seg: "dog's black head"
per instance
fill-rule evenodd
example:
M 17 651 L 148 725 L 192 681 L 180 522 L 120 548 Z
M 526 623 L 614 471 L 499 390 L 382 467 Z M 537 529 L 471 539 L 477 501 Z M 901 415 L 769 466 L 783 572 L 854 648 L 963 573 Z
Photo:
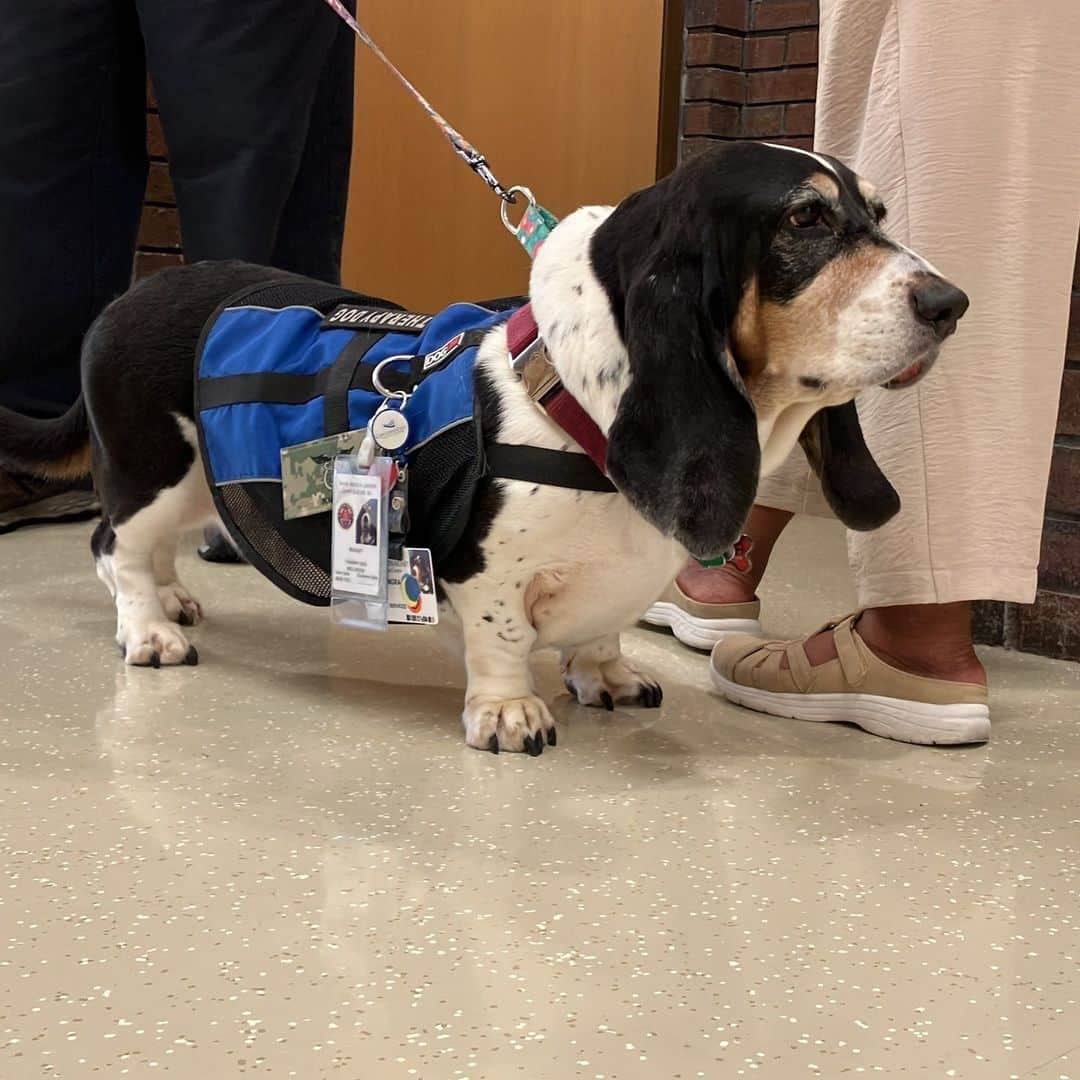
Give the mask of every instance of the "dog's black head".
M 613 480 L 643 516 L 702 558 L 720 552 L 735 540 L 753 503 L 764 450 L 766 470 L 776 467 L 800 435 L 837 515 L 853 528 L 875 528 L 896 513 L 900 501 L 865 447 L 852 398 L 872 385 L 908 385 L 926 371 L 967 306 L 967 298 L 918 256 L 890 240 L 880 229 L 885 207 L 869 185 L 835 160 L 768 144 L 734 143 L 696 157 L 663 181 L 624 200 L 596 230 L 590 247 L 593 271 L 604 288 L 628 354 L 629 380 L 609 431 L 608 467 Z

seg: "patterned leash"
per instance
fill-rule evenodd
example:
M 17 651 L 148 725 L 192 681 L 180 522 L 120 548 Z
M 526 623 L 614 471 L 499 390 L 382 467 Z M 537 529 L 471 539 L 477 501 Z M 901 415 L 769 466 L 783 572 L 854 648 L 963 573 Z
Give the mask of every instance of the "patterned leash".
M 523 186 L 504 187 L 493 173 L 484 155 L 452 126 L 389 58 L 340 0 L 324 0 L 328 5 L 391 72 L 446 137 L 455 153 L 475 172 L 502 201 L 501 214 L 504 226 L 516 236 L 531 258 L 557 223 L 557 218 L 537 203 L 531 191 Z M 516 203 L 518 194 L 524 196 L 529 205 L 518 225 L 514 225 L 509 221 L 508 205 Z

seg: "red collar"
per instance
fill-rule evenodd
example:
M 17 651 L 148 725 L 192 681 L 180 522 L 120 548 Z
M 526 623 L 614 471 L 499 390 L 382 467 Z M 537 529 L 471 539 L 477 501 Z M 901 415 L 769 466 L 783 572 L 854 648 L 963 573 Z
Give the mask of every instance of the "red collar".
M 546 354 L 530 302 L 510 316 L 507 326 L 508 347 L 511 366 L 521 377 L 527 391 L 536 404 L 582 448 L 602 472 L 606 474 L 607 438 L 593 420 L 560 381 Z

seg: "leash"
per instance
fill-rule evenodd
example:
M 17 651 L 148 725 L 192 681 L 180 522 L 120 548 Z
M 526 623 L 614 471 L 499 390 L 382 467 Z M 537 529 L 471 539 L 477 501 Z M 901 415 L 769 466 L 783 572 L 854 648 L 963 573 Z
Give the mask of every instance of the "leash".
M 557 218 L 538 204 L 530 189 L 523 186 L 504 187 L 494 174 L 484 154 L 461 134 L 430 102 L 389 58 L 377 43 L 343 4 L 341 0 L 324 0 L 327 4 L 346 24 L 360 41 L 377 57 L 421 107 L 428 117 L 446 137 L 455 153 L 469 166 L 502 201 L 501 218 L 504 225 L 517 238 L 531 258 L 558 222 Z M 517 203 L 517 195 L 525 196 L 528 206 L 519 224 L 515 227 L 509 219 L 508 206 Z

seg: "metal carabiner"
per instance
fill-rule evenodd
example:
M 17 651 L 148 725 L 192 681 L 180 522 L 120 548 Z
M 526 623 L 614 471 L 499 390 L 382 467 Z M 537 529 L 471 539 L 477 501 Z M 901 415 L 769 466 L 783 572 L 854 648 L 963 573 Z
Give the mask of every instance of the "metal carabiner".
M 409 355 L 398 355 L 384 359 L 377 364 L 372 373 L 372 384 L 375 390 L 385 399 L 384 404 L 395 398 L 400 398 L 401 403 L 400 408 L 404 408 L 411 394 L 403 390 L 391 391 L 384 386 L 380 378 L 383 368 L 387 365 L 399 361 L 413 361 L 414 357 Z

